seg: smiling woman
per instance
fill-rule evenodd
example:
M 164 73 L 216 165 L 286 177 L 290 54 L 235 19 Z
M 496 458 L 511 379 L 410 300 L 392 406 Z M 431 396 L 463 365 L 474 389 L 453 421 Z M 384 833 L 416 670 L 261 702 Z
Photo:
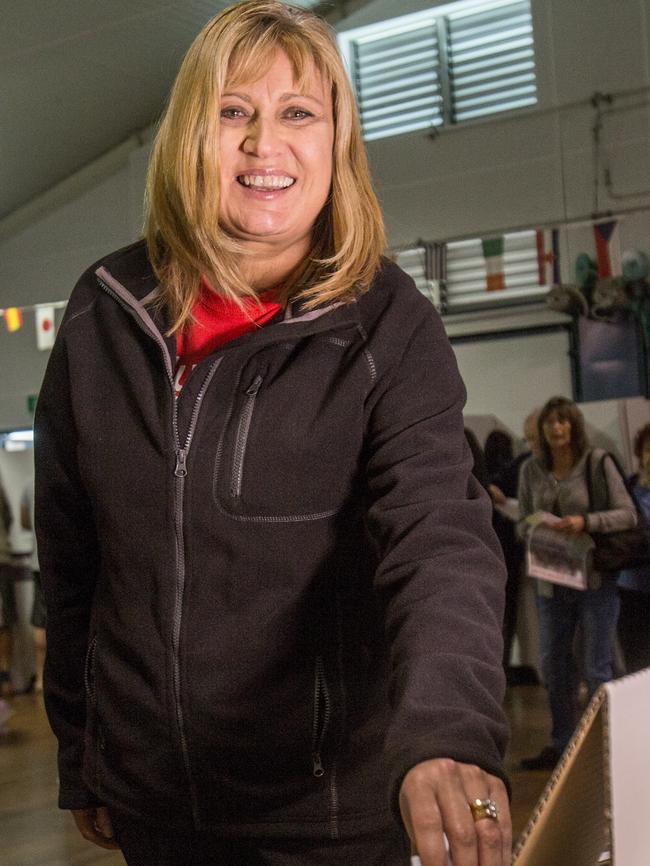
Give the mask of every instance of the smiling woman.
M 200 32 L 183 62 L 154 146 L 148 181 L 146 238 L 88 268 L 73 291 L 39 397 L 36 419 L 36 509 L 41 573 L 48 606 L 48 654 L 44 688 L 50 721 L 59 741 L 60 806 L 71 810 L 84 837 L 102 847 L 121 847 L 129 866 L 350 866 L 404 866 L 415 851 L 425 866 L 444 866 L 449 846 L 455 866 L 507 866 L 511 825 L 502 762 L 505 738 L 501 633 L 504 575 L 486 494 L 473 478 L 462 418 L 465 391 L 439 317 L 408 276 L 381 255 L 384 239 L 381 215 L 372 189 L 352 92 L 330 28 L 314 14 L 270 0 L 252 0 L 224 10 Z

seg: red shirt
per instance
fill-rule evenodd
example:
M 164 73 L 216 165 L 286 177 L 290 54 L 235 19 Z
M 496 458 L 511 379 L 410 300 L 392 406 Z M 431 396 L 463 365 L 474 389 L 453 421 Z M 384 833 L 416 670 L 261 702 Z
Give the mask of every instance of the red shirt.
M 175 378 L 176 393 L 177 397 L 195 365 L 222 345 L 266 323 L 281 309 L 281 305 L 274 300 L 271 291 L 260 296 L 261 307 L 253 299 L 245 299 L 243 310 L 234 302 L 214 293 L 206 280 L 202 278 L 199 296 L 193 308 L 194 321 L 189 328 L 178 332 L 176 338 L 177 362 Z

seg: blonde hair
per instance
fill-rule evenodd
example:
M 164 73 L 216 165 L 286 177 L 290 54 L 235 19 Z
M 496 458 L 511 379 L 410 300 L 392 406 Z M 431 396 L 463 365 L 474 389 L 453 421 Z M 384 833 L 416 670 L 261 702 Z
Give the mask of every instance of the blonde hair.
M 171 313 L 172 332 L 189 323 L 203 274 L 218 293 L 241 304 L 245 297 L 255 297 L 255 290 L 243 279 L 239 265 L 244 250 L 219 224 L 220 189 L 218 161 L 214 155 L 219 153 L 220 97 L 226 83 L 255 81 L 270 66 L 278 50 L 283 50 L 291 61 L 297 81 L 302 86 L 314 67 L 331 89 L 334 119 L 333 169 L 330 195 L 314 226 L 312 248 L 306 262 L 290 275 L 282 290 L 282 299 L 299 298 L 309 309 L 325 302 L 350 300 L 367 289 L 377 269 L 384 246 L 383 220 L 371 183 L 354 97 L 330 27 L 313 13 L 272 0 L 248 0 L 224 10 L 204 27 L 188 50 L 178 74 L 155 141 L 147 178 L 145 236 L 152 265 L 162 287 L 161 301 Z

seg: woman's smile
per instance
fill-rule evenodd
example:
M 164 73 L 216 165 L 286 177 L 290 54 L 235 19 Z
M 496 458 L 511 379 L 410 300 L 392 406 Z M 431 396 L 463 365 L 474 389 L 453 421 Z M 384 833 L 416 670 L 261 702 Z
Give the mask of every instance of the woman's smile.
M 296 186 L 296 179 L 285 172 L 271 169 L 264 171 L 257 168 L 237 175 L 237 182 L 246 189 L 246 191 L 255 197 L 265 201 L 271 201 L 287 193 Z

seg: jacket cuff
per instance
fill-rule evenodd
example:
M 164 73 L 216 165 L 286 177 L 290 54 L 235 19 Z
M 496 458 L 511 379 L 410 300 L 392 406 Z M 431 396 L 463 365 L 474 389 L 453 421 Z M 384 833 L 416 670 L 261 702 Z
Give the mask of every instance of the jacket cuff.
M 72 810 L 92 808 L 105 805 L 80 779 L 78 783 L 71 780 L 66 782 L 60 781 L 58 803 L 59 809 Z

